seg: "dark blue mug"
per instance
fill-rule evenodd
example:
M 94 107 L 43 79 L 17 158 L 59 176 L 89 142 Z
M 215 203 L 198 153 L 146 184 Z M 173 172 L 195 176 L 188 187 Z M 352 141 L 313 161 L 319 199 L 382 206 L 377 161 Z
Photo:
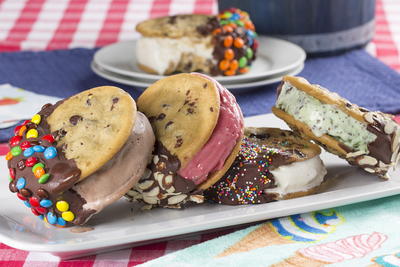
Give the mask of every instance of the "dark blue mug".
M 310 54 L 328 54 L 340 51 L 344 51 L 365 45 L 372 39 L 374 32 L 375 0 L 245 0 L 218 0 L 219 10 L 223 10 L 232 7 L 237 7 L 248 12 L 252 20 L 256 27 L 256 31 L 260 34 L 279 37 L 298 44 L 302 47 Z

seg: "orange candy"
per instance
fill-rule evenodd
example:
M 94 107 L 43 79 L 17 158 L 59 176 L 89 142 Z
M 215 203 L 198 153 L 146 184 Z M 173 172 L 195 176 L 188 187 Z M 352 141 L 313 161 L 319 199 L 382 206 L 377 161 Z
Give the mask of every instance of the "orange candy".
M 224 53 L 224 55 L 225 59 L 230 60 L 232 60 L 234 57 L 234 51 L 231 49 L 226 49 Z
M 232 60 L 230 65 L 229 70 L 234 71 L 236 71 L 238 68 L 239 64 L 237 60 Z
M 228 36 L 225 37 L 224 42 L 224 46 L 227 47 L 231 47 L 233 43 L 233 37 L 228 35 Z
M 43 168 L 41 167 L 37 167 L 34 172 L 34 176 L 37 178 L 40 178 L 44 173 L 45 175 L 45 172 Z
M 238 26 L 234 23 L 231 23 L 227 25 L 231 27 L 234 29 L 238 28 L 236 27 Z
M 13 154 L 12 156 L 11 151 L 10 151 L 6 154 L 5 158 L 7 161 L 13 158 Z
M 228 76 L 232 76 L 235 75 L 235 71 L 231 70 L 227 70 L 229 71 L 224 72 L 224 75 Z
M 226 32 L 232 32 L 233 30 L 234 29 L 230 26 L 227 25 L 223 26 L 223 30 Z
M 26 126 L 22 126 L 20 129 L 18 134 L 20 135 L 18 136 L 23 136 L 23 135 L 27 128 Z
M 219 28 L 215 29 L 212 33 L 213 35 L 217 35 L 217 34 L 221 33 L 221 29 Z
M 249 20 L 245 22 L 245 28 L 253 31 L 255 30 L 254 24 Z
M 220 70 L 224 71 L 228 69 L 230 65 L 230 62 L 227 60 L 221 60 L 219 64 L 219 66 Z
M 242 73 L 246 73 L 250 70 L 248 69 L 250 68 L 247 67 L 239 69 L 239 72 Z
M 234 42 L 234 46 L 238 48 L 242 48 L 244 44 L 244 43 L 243 39 L 239 38 L 235 38 Z

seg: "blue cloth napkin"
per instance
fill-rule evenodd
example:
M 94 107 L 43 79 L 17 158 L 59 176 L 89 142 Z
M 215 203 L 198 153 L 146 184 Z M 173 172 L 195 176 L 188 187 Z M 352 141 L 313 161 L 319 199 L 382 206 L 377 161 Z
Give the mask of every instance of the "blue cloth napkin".
M 139 96 L 141 91 L 129 86 L 119 84 L 103 79 L 92 72 L 89 66 L 96 49 L 73 49 L 45 52 L 28 52 L 0 53 L 0 84 L 7 83 L 38 93 L 61 97 L 67 97 L 83 90 L 102 85 L 114 85 L 119 86 L 129 92 L 135 98 Z M 369 109 L 395 113 L 400 111 L 399 101 L 400 97 L 400 75 L 362 50 L 356 50 L 338 56 L 306 60 L 305 68 L 299 75 L 303 76 L 313 83 L 317 83 L 334 91 L 353 102 Z M 277 84 L 257 88 L 257 90 L 235 95 L 243 111 L 245 116 L 269 113 L 275 100 L 275 89 Z

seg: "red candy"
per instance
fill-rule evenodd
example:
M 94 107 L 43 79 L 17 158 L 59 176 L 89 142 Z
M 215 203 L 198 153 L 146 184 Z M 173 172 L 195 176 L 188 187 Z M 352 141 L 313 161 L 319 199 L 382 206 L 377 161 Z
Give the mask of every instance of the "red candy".
M 26 150 L 27 148 L 31 147 L 31 145 L 29 141 L 25 141 L 21 143 L 20 146 L 22 150 Z
M 20 126 L 16 126 L 14 130 L 14 134 L 17 135 L 19 135 L 19 132 L 23 125 L 18 125 Z
M 35 197 L 31 197 L 29 201 L 29 203 L 30 203 L 32 207 L 39 207 L 40 205 L 39 200 Z
M 33 157 L 30 157 L 26 159 L 25 165 L 29 167 L 33 167 L 37 162 L 38 161 L 37 158 Z
M 22 125 L 26 125 L 28 123 L 32 121 L 30 120 L 25 120 Z
M 21 200 L 23 201 L 28 200 L 23 196 L 21 195 L 23 194 L 17 193 L 17 197 Z
M 41 214 L 46 214 L 47 212 L 47 208 L 41 207 L 37 207 L 36 210 L 38 212 Z
M 12 147 L 18 145 L 22 138 L 21 136 L 13 136 L 9 141 L 10 146 Z
M 50 134 L 46 135 L 42 137 L 43 140 L 47 140 L 48 142 L 53 143 L 55 141 L 54 137 Z
M 255 50 L 258 48 L 259 44 L 258 40 L 256 39 L 254 39 L 254 42 L 252 47 L 254 51 Z
M 9 172 L 10 176 L 12 179 L 13 181 L 15 178 L 15 170 L 13 168 L 9 168 Z
M 32 213 L 37 216 L 41 215 L 40 214 L 36 209 L 32 208 L 31 209 Z

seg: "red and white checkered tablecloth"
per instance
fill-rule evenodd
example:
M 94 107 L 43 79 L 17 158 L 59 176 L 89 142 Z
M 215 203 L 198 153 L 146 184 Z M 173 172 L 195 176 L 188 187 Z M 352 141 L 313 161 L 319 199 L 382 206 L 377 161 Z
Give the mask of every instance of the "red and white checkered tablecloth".
M 217 12 L 217 5 L 215 0 L 0 0 L 0 52 L 11 51 L 64 49 L 76 47 L 93 47 L 106 45 L 115 42 L 135 38 L 137 34 L 134 29 L 136 23 L 147 18 L 182 13 L 203 13 L 208 14 Z M 212 234 L 196 235 L 183 239 L 168 241 L 69 261 L 61 261 L 57 258 L 47 254 L 28 252 L 14 249 L 0 243 L 0 266 L 133 266 L 172 252 L 227 233 L 225 231 Z M 376 33 L 372 43 L 367 47 L 368 51 L 393 68 L 400 72 L 400 0 L 377 0 L 376 17 Z M 5 146 L 0 144 L 0 155 L 4 155 L 8 150 Z

